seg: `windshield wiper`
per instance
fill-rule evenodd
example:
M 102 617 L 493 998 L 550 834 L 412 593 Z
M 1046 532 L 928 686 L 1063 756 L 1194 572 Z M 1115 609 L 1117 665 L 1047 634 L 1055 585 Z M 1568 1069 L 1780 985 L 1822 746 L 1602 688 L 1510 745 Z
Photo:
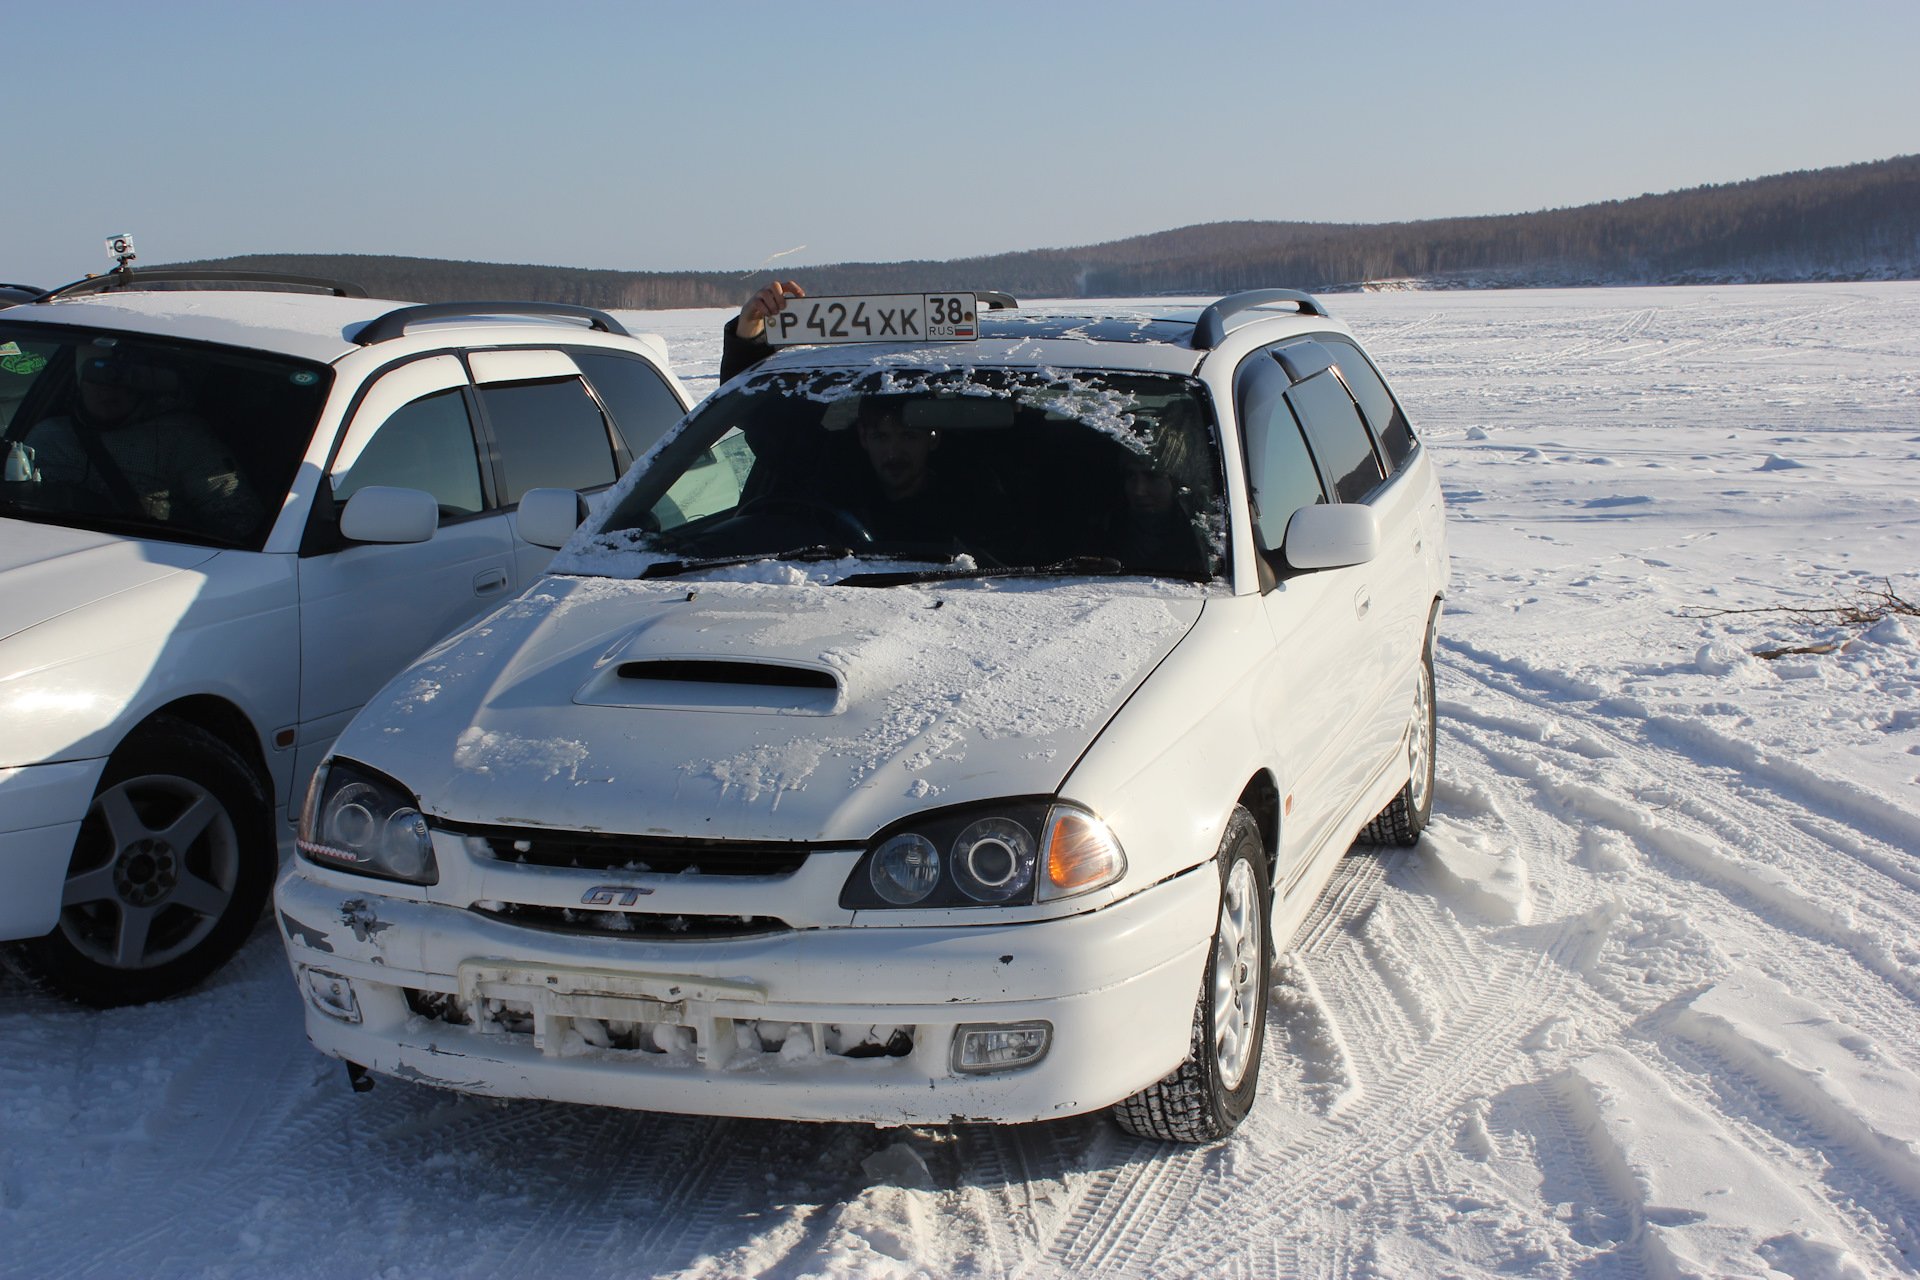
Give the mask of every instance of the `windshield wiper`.
M 1070 557 L 1043 565 L 974 567 L 949 567 L 936 569 L 856 574 L 839 580 L 835 585 L 863 587 L 887 587 L 917 583 L 988 578 L 1050 576 L 1102 576 L 1137 574 L 1142 571 L 1126 568 L 1117 558 L 1083 555 Z
M 765 561 L 802 562 L 830 561 L 849 557 L 855 554 L 850 548 L 820 544 L 813 544 L 776 553 L 756 553 L 727 557 L 678 559 L 655 562 L 640 573 L 640 579 L 666 578 L 701 569 L 729 567 Z

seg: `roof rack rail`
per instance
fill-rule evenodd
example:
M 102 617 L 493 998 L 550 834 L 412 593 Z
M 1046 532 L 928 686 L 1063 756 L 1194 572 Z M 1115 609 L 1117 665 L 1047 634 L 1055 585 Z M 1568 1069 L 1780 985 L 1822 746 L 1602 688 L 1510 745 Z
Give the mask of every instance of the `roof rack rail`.
M 1231 317 L 1270 303 L 1291 302 L 1297 304 L 1300 314 L 1324 317 L 1331 315 L 1313 295 L 1299 290 L 1268 288 L 1243 291 L 1221 298 L 1202 313 L 1195 326 L 1194 345 L 1195 349 L 1211 349 L 1218 346 L 1226 336 L 1226 321 Z
M 429 321 L 475 317 L 504 316 L 584 320 L 590 329 L 622 337 L 632 336 L 621 323 L 606 312 L 574 304 L 522 301 L 482 301 L 433 303 L 402 307 L 386 313 L 363 326 L 353 340 L 362 347 L 402 336 L 410 325 Z
M 43 302 L 59 297 L 70 297 L 141 289 L 151 286 L 184 286 L 252 285 L 267 291 L 310 291 L 351 298 L 366 298 L 366 291 L 358 285 L 321 278 L 238 270 L 179 268 L 114 270 L 98 276 L 90 276 L 46 292 L 35 301 Z
M 999 310 L 1018 309 L 1020 303 L 1011 295 L 1000 291 L 990 290 L 975 290 L 976 307 L 985 307 L 991 310 Z
M 38 286 L 12 282 L 0 282 L 0 290 L 20 291 L 38 296 L 47 292 Z

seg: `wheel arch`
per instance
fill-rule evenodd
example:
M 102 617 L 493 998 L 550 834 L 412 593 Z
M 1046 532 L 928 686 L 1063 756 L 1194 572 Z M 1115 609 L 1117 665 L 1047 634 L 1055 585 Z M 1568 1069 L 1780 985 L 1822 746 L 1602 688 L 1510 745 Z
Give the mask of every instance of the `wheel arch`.
M 213 694 L 198 694 L 177 699 L 154 710 L 129 732 L 128 738 L 152 726 L 158 718 L 169 718 L 190 723 L 219 739 L 239 755 L 253 776 L 264 800 L 271 806 L 272 779 L 263 747 L 252 721 L 241 708 L 229 700 Z
M 1247 809 L 1254 819 L 1263 843 L 1270 896 L 1277 876 L 1282 808 L 1278 784 L 1270 771 L 1262 769 L 1246 782 L 1236 803 Z

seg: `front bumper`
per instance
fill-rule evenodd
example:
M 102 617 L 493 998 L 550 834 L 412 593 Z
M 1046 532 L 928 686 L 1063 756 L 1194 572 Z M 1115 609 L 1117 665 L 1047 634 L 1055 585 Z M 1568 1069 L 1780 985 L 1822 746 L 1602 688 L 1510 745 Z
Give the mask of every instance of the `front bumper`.
M 0 768 L 0 941 L 39 937 L 54 928 L 60 912 L 63 886 L 77 835 L 105 765 L 105 759 L 87 760 Z
M 885 1124 L 1033 1120 L 1082 1113 L 1109 1105 L 1161 1079 L 1189 1053 L 1193 1012 L 1218 908 L 1218 882 L 1209 865 L 1095 911 L 1027 924 L 925 927 L 850 926 L 800 929 L 769 936 L 686 942 L 575 936 L 520 926 L 453 906 L 377 896 L 380 885 L 295 863 L 277 885 L 278 918 L 303 998 L 308 1036 L 319 1050 L 390 1076 L 482 1095 L 540 1098 L 668 1112 Z M 956 1071 L 951 1054 L 957 1027 L 1050 1023 L 1050 1048 L 1036 1063 L 984 1073 Z

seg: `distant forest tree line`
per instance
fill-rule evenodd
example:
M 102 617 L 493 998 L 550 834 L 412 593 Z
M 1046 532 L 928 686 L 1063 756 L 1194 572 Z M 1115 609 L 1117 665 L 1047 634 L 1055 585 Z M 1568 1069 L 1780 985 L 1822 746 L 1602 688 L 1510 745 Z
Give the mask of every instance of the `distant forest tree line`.
M 791 269 L 814 294 L 994 288 L 1033 298 L 1217 293 L 1273 285 L 1332 291 L 1369 287 L 1499 287 L 1920 278 L 1920 155 L 1534 213 L 1377 224 L 1242 221 L 1203 224 L 1080 248 L 1038 250 L 954 260 L 840 264 Z M 638 272 L 362 255 L 249 255 L 192 264 L 352 280 L 376 296 L 426 301 L 508 298 L 565 302 L 607 309 L 658 309 L 734 305 L 768 271 Z

